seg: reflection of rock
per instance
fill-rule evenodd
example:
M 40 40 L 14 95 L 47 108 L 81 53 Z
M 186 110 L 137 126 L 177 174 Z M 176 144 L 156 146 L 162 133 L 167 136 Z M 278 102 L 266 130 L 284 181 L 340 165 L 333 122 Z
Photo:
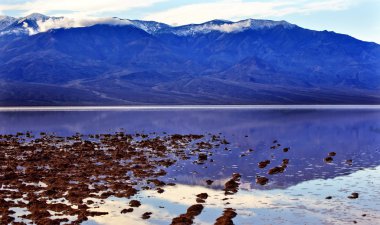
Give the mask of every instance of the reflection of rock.
M 336 152 L 331 152 L 327 155 L 330 156 L 336 156 Z

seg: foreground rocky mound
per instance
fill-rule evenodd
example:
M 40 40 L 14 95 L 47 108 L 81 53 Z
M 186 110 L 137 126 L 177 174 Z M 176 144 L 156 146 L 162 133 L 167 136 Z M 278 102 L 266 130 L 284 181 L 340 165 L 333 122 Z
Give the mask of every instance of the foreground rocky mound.
M 79 134 L 69 137 L 61 137 L 42 133 L 35 138 L 32 133 L 19 133 L 15 135 L 0 135 L 0 206 L 1 224 L 8 224 L 15 220 L 14 212 L 11 208 L 26 208 L 29 214 L 22 215 L 20 219 L 26 219 L 38 224 L 58 224 L 62 222 L 70 222 L 74 225 L 87 220 L 89 216 L 101 216 L 109 213 L 89 210 L 94 203 L 93 199 L 105 199 L 111 196 L 120 197 L 130 197 L 134 195 L 141 189 L 155 189 L 159 190 L 166 185 L 171 185 L 157 179 L 166 174 L 165 168 L 172 166 L 178 160 L 187 160 L 193 155 L 201 155 L 224 142 L 219 136 L 189 135 L 179 135 L 137 134 L 127 134 L 123 132 L 119 132 L 112 134 L 101 134 L 84 136 Z M 130 205 L 137 208 L 136 204 Z M 144 217 L 149 218 L 150 214 Z

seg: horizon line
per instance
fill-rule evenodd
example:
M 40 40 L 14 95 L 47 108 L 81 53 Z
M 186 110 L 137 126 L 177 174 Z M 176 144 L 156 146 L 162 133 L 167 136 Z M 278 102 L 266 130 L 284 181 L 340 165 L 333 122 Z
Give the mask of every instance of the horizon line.
M 275 110 L 278 109 L 380 109 L 380 105 L 132 105 L 128 106 L 0 106 L 0 112 L 33 111 L 132 111 L 155 110 L 200 110 L 235 109 L 258 109 L 256 110 L 271 109 Z

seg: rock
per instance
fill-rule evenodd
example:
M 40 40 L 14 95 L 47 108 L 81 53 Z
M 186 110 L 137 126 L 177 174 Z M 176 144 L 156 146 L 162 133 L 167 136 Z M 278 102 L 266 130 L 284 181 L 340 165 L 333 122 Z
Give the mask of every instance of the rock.
M 327 155 L 330 156 L 336 156 L 336 152 L 331 152 Z
M 90 205 L 94 203 L 95 202 L 91 200 L 87 200 L 87 204 Z
M 237 192 L 238 191 L 239 183 L 241 175 L 237 173 L 234 173 L 231 179 L 225 183 L 225 187 L 224 190 L 226 195 L 229 194 L 233 194 Z
M 198 196 L 196 197 L 203 199 L 207 199 L 208 198 L 208 194 L 206 193 L 201 193 L 195 196 Z
M 236 181 L 232 179 L 228 181 L 225 183 L 225 189 L 236 189 L 239 185 L 240 184 L 236 182 Z
M 239 180 L 241 177 L 242 176 L 238 173 L 233 173 L 232 178 L 234 180 Z
M 353 192 L 353 194 L 352 192 L 350 196 L 349 196 L 347 197 L 351 199 L 355 199 L 359 198 L 359 193 Z
M 327 163 L 331 163 L 333 160 L 333 158 L 329 156 L 327 157 L 323 160 Z
M 226 145 L 231 144 L 225 139 L 223 139 L 221 143 Z
M 286 168 L 282 167 L 276 166 L 278 167 L 271 168 L 268 172 L 268 174 L 272 175 L 274 174 L 283 173 L 285 169 Z
M 206 184 L 209 185 L 213 185 L 211 184 L 215 181 L 210 180 L 206 180 Z
M 193 219 L 191 218 L 189 218 L 185 216 L 180 215 L 182 216 L 177 217 L 173 219 L 171 225 L 189 225 L 193 224 Z
M 146 181 L 149 183 L 153 183 L 156 187 L 161 187 L 166 185 L 166 183 L 157 179 L 151 179 Z
M 21 135 L 0 135 L 0 165 L 0 183 L 16 192 L 0 191 L 0 223 L 8 224 L 15 220 L 28 219 L 35 224 L 56 224 L 67 222 L 66 217 L 73 217 L 71 223 L 79 224 L 91 217 L 105 215 L 109 212 L 88 211 L 89 209 L 99 208 L 99 204 L 105 204 L 104 199 L 114 196 L 118 198 L 129 198 L 138 193 L 137 186 L 140 190 L 156 188 L 159 193 L 164 191 L 162 187 L 167 184 L 157 179 L 166 174 L 165 168 L 175 165 L 176 160 L 188 160 L 192 157 L 187 152 L 198 152 L 207 149 L 208 153 L 201 153 L 200 159 L 205 159 L 212 154 L 211 149 L 221 145 L 222 139 L 216 136 L 212 142 L 208 142 L 204 135 L 171 135 L 161 136 L 149 134 L 127 134 L 123 132 L 117 132 L 113 134 L 90 134 L 84 136 L 78 133 L 68 137 L 61 137 L 44 133 L 36 138 L 30 132 L 26 135 L 28 139 Z M 27 208 L 30 214 L 19 217 L 11 208 Z M 138 207 L 142 204 L 136 200 L 129 201 L 130 207 Z M 52 219 L 52 212 L 58 212 L 63 219 Z M 133 212 L 133 208 L 122 209 L 121 213 Z M 28 185 L 31 183 L 35 184 L 41 182 L 47 185 Z M 232 178 L 237 180 L 241 176 L 236 174 Z M 141 184 L 143 180 L 147 180 L 147 185 Z M 193 213 L 190 209 L 190 221 Z M 17 164 L 23 169 L 16 169 Z M 59 204 L 54 199 L 61 199 Z M 14 214 L 18 218 L 10 217 Z M 120 166 L 119 161 L 125 165 Z M 206 183 L 212 184 L 211 180 Z
M 150 218 L 152 214 L 152 212 L 145 212 L 142 216 L 141 218 L 145 220 Z
M 283 147 L 283 152 L 288 152 L 290 148 L 288 147 L 284 148 Z
M 187 209 L 187 213 L 186 214 L 194 217 L 199 215 L 202 211 L 204 207 L 204 206 L 200 204 L 196 204 L 191 206 Z
M 328 199 L 328 200 L 332 199 L 332 196 L 328 196 L 324 199 Z
M 269 179 L 265 177 L 259 176 L 257 177 L 256 178 L 256 183 L 262 185 L 264 185 L 268 183 Z
M 202 161 L 207 160 L 208 157 L 207 154 L 203 153 L 200 153 L 198 156 L 198 160 Z
M 282 161 L 282 165 L 286 165 L 289 164 L 289 159 L 283 159 Z
M 205 203 L 206 201 L 205 200 L 200 198 L 196 198 L 196 202 L 199 203 Z
M 140 201 L 136 200 L 132 200 L 129 202 L 129 206 L 133 207 L 137 207 L 141 206 L 141 205 Z
M 195 204 L 197 205 L 193 205 L 188 208 L 186 213 L 185 214 L 181 214 L 179 217 L 173 218 L 171 225 L 189 225 L 193 224 L 193 221 L 194 217 L 199 215 L 202 211 L 204 207 L 200 204 Z
M 237 214 L 234 209 L 230 208 L 226 208 L 228 209 L 225 209 L 222 216 L 218 218 L 214 224 L 215 225 L 232 225 L 234 224 L 232 220 L 233 218 L 237 216 Z
M 262 161 L 258 163 L 258 167 L 261 168 L 265 168 L 269 163 L 270 165 L 270 160 L 264 160 L 266 161 Z
M 124 214 L 129 213 L 134 211 L 134 209 L 132 208 L 127 208 L 129 209 L 124 209 L 119 213 Z

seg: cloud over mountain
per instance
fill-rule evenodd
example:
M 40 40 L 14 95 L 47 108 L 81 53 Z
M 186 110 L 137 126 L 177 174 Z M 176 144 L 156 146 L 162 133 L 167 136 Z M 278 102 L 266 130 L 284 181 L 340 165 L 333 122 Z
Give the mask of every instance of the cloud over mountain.
M 97 18 L 95 17 L 91 18 L 87 17 L 83 18 L 72 18 L 63 17 L 59 18 L 49 18 L 48 20 L 44 21 L 41 20 L 37 21 L 37 23 L 39 27 L 39 32 L 45 32 L 52 29 L 65 28 L 70 28 L 85 27 L 92 26 L 98 24 L 119 25 L 128 25 L 133 24 L 128 20 L 122 20 L 115 18 Z

